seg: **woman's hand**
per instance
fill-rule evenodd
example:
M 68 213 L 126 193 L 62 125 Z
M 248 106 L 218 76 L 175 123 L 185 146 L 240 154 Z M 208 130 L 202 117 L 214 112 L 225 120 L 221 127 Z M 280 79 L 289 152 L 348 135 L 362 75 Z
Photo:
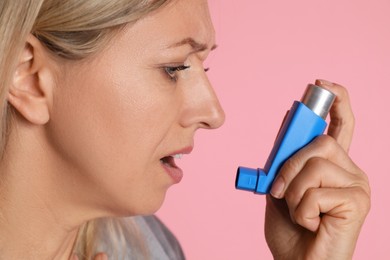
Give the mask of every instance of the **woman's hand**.
M 289 159 L 282 167 L 272 187 L 271 194 L 267 196 L 265 227 L 266 240 L 275 259 L 351 259 L 354 251 L 361 227 L 370 208 L 370 189 L 366 175 L 347 155 L 352 138 L 354 126 L 354 118 L 346 89 L 338 85 L 322 80 L 317 80 L 315 84 L 328 89 L 337 95 L 335 102 L 330 112 L 331 119 L 327 135 L 320 136 Z

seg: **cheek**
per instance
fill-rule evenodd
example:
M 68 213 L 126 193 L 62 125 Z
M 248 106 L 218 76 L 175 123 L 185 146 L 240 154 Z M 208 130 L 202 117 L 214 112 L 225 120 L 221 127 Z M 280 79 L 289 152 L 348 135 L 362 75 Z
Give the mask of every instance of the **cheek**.
M 159 158 L 155 152 L 169 130 L 174 120 L 171 97 L 160 93 L 154 84 L 141 84 L 141 80 L 123 76 L 109 77 L 95 77 L 100 73 L 93 73 L 93 75 L 84 74 L 79 78 L 75 77 L 66 83 L 56 95 L 55 104 L 49 130 L 51 141 L 62 157 L 67 159 L 68 165 L 77 170 L 75 174 L 85 183 L 84 187 L 92 192 L 97 190 L 107 198 L 111 199 L 106 201 L 112 205 L 113 200 L 135 206 L 137 202 L 144 202 L 144 206 L 151 205 L 152 209 L 160 204 L 169 182 L 165 175 L 160 172 Z

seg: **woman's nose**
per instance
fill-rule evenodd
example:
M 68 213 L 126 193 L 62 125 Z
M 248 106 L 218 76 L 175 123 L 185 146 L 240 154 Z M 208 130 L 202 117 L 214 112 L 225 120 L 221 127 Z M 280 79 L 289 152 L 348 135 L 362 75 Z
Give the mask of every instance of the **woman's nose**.
M 185 95 L 186 99 L 183 111 L 181 115 L 181 123 L 183 127 L 187 127 L 195 125 L 199 128 L 215 129 L 223 125 L 225 118 L 225 114 L 216 95 L 214 90 L 211 85 L 206 74 L 203 72 L 201 76 L 196 79 L 192 80 L 192 86 L 187 86 Z

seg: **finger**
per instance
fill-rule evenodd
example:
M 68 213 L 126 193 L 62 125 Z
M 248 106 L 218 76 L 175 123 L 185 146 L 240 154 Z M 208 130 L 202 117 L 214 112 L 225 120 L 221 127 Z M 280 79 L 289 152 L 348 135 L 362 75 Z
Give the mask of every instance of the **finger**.
M 287 189 L 291 182 L 304 167 L 308 160 L 316 157 L 328 160 L 351 173 L 358 173 L 360 170 L 349 157 L 348 155 L 336 141 L 335 139 L 326 135 L 318 137 L 312 142 L 300 150 L 285 162 L 281 168 L 272 186 L 271 193 L 275 198 L 282 198 L 286 189 Z
M 266 224 L 264 228 L 265 235 L 268 241 L 275 239 L 275 232 L 283 232 L 283 236 L 290 237 L 294 237 L 296 234 L 296 225 L 290 221 L 290 215 L 286 201 L 282 200 L 276 199 L 269 195 L 266 195 L 266 211 L 265 218 Z
M 328 135 L 332 136 L 341 146 L 348 153 L 352 139 L 355 123 L 355 121 L 351 106 L 347 89 L 342 86 L 338 84 L 329 82 L 325 80 L 316 80 L 315 84 L 319 86 L 323 87 L 329 90 L 335 94 L 336 98 L 332 107 L 330 111 L 330 123 L 328 129 Z
M 345 189 L 329 188 L 310 189 L 305 192 L 304 197 L 294 213 L 293 217 L 296 223 L 309 230 L 314 232 L 318 230 L 321 222 L 321 218 L 326 218 L 327 224 L 332 225 L 339 230 L 343 227 L 351 228 L 350 224 L 354 223 L 361 226 L 361 221 L 356 221 L 363 219 L 368 211 L 361 209 L 363 208 L 367 208 L 368 203 L 367 203 L 366 197 L 358 187 L 350 187 Z M 362 211 L 362 215 L 358 213 Z
M 356 186 L 361 186 L 363 189 L 368 190 L 365 180 L 358 175 L 354 174 L 351 174 L 337 165 L 328 160 L 316 157 L 308 160 L 301 172 L 292 180 L 285 193 L 285 198 L 287 202 L 291 216 L 293 216 L 306 191 L 312 188 L 342 188 Z

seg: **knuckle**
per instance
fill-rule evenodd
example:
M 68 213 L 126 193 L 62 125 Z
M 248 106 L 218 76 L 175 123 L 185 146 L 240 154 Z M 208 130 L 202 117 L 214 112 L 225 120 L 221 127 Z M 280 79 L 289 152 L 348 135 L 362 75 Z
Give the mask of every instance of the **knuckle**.
M 368 180 L 367 176 L 363 175 L 366 177 L 366 181 L 364 181 L 363 187 L 364 187 L 367 194 L 370 199 L 371 197 L 371 188 L 369 183 Z
M 339 84 L 336 84 L 339 93 L 338 94 L 343 98 L 347 98 L 349 97 L 349 93 L 347 88 Z
M 355 186 L 350 193 L 350 203 L 353 208 L 353 211 L 365 217 L 368 213 L 370 211 L 371 205 L 371 201 L 370 196 L 367 192 L 365 188 L 361 186 Z
M 346 87 L 343 86 L 339 84 L 335 83 L 333 86 L 334 90 L 335 91 L 338 98 L 341 99 L 349 98 L 349 93 Z
M 357 185 L 355 186 L 358 186 L 366 193 L 368 197 L 371 197 L 371 190 L 368 177 L 361 169 L 357 167 L 357 171 L 356 180 Z
M 317 201 L 316 197 L 317 191 L 316 193 L 317 189 L 315 188 L 308 188 L 306 191 L 304 196 L 311 201 Z
M 294 212 L 294 216 L 295 222 L 303 227 L 306 227 L 310 225 L 310 219 L 306 216 L 305 211 L 299 208 Z
M 297 222 L 300 221 L 298 220 L 303 221 L 305 215 L 302 207 L 298 207 L 298 203 L 299 204 L 305 201 L 307 202 L 310 201 L 316 201 L 317 191 L 316 193 L 316 188 L 309 188 L 304 192 L 303 196 L 298 192 L 293 190 L 289 190 L 288 192 L 288 196 L 286 196 L 286 200 L 289 206 L 292 207 L 296 208 L 293 215 Z
M 341 121 L 336 123 L 343 125 L 347 124 L 354 128 L 355 124 L 355 118 L 352 111 L 350 107 L 350 96 L 347 88 L 338 84 L 334 84 L 334 90 L 337 97 L 338 102 L 349 104 L 348 107 L 349 107 L 348 120 L 338 119 Z
M 320 135 L 322 136 L 318 136 L 315 140 L 315 144 L 319 147 L 318 148 L 327 152 L 328 153 L 332 152 L 336 147 L 337 142 L 336 141 L 334 138 L 328 135 Z
M 307 210 L 305 208 L 299 207 L 294 211 L 293 216 L 294 220 L 295 218 L 295 222 L 304 227 L 308 226 L 310 224 L 310 220 L 307 215 Z
M 360 187 L 359 190 L 359 198 L 358 202 L 363 209 L 367 212 L 370 210 L 371 205 L 371 201 L 370 196 L 363 187 Z
M 303 213 L 302 210 L 298 209 L 292 214 L 295 216 L 293 216 L 296 222 L 301 225 L 304 226 L 306 218 L 305 218 Z
M 315 169 L 322 168 L 325 163 L 325 160 L 323 158 L 319 157 L 313 157 L 309 159 L 308 160 L 306 163 L 305 168 L 310 170 L 313 171 L 315 172 L 313 173 L 317 173 L 317 171 L 315 171 Z
M 362 180 L 360 182 L 360 187 L 370 199 L 371 196 L 371 191 L 370 184 L 369 184 L 367 176 L 363 175 Z

